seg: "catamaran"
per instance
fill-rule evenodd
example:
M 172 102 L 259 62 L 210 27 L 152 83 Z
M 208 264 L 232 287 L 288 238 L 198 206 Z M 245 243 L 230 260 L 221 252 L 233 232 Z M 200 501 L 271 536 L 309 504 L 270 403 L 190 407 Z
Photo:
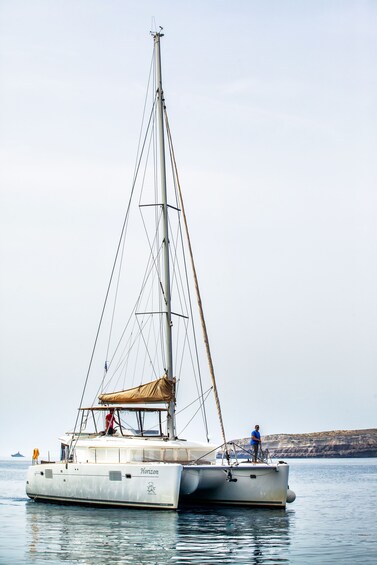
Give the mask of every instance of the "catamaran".
M 186 216 L 178 174 L 162 84 L 160 44 L 163 34 L 161 29 L 152 33 L 154 46 L 146 105 L 149 99 L 151 110 L 144 114 L 131 192 L 91 356 L 74 428 L 60 437 L 61 455 L 59 461 L 42 461 L 28 468 L 26 492 L 32 500 L 110 506 L 176 509 L 185 503 L 283 507 L 295 497 L 288 485 L 289 466 L 284 462 L 237 460 L 226 438 Z M 220 445 L 210 442 L 206 405 L 211 400 L 216 405 L 222 441 Z M 185 434 L 198 416 L 203 423 L 205 441 L 187 440 Z M 136 248 L 133 252 L 128 246 L 129 234 L 137 219 L 140 223 L 135 235 Z M 197 326 L 201 327 L 204 345 L 202 350 L 195 332 Z M 207 358 L 208 387 L 200 364 Z M 139 278 L 140 286 L 125 282 L 132 277 Z M 223 455 L 221 461 L 215 457 L 220 449 Z M 146 243 L 144 252 L 140 244 L 143 237 Z M 192 295 L 196 295 L 197 310 Z

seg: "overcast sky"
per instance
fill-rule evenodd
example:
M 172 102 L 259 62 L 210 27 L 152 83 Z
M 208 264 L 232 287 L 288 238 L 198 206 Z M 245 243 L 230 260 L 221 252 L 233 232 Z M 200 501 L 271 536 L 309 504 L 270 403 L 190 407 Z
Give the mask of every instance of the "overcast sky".
M 257 421 L 263 434 L 376 427 L 377 401 L 377 156 L 377 4 L 373 1 L 244 1 L 18 0 L 0 0 L 0 252 L 1 424 L 0 455 L 19 450 L 27 455 L 38 445 L 42 455 L 58 452 L 58 434 L 72 429 L 132 177 L 145 90 L 153 44 L 149 34 L 154 22 L 164 27 L 163 54 L 165 92 L 190 223 L 228 438 L 246 437 Z M 219 437 L 213 425 L 213 440 Z

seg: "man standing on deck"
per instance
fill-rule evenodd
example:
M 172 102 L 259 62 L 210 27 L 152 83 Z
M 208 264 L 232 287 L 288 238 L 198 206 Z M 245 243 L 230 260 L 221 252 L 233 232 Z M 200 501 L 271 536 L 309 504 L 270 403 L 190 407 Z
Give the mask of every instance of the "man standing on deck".
M 255 425 L 255 429 L 252 431 L 251 436 L 250 444 L 253 448 L 254 453 L 253 460 L 255 464 L 257 461 L 258 453 L 258 449 L 261 444 L 261 438 L 259 430 L 259 425 Z

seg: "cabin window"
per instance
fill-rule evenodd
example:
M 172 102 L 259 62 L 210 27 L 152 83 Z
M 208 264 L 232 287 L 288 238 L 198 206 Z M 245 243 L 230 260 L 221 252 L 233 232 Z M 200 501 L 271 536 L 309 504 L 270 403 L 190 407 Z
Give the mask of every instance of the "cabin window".
M 121 413 L 121 430 L 127 434 L 139 436 L 156 436 L 158 437 L 162 435 L 161 426 L 161 411 L 126 410 Z
M 46 469 L 45 472 L 45 478 L 48 479 L 52 479 L 53 477 L 53 473 L 52 469 Z
M 146 461 L 163 461 L 163 450 L 159 449 L 144 449 L 143 452 L 143 460 Z
M 109 480 L 112 481 L 121 481 L 122 479 L 122 475 L 120 471 L 109 471 Z

